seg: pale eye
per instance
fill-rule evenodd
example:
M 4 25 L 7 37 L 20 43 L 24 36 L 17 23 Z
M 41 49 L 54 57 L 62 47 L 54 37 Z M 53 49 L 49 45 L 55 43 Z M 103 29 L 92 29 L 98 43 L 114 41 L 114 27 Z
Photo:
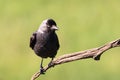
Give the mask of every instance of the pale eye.
M 49 28 L 50 28 L 50 26 L 46 26 Z

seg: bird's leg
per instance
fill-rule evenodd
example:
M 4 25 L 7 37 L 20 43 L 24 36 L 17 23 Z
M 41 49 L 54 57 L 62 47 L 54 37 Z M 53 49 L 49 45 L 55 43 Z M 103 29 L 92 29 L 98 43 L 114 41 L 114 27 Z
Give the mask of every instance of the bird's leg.
M 52 58 L 48 65 L 49 67 L 51 66 L 55 67 L 52 65 L 52 62 L 54 58 Z
M 43 74 L 44 74 L 44 69 L 42 65 L 43 63 L 43 58 L 42 58 L 40 66 L 40 73 Z

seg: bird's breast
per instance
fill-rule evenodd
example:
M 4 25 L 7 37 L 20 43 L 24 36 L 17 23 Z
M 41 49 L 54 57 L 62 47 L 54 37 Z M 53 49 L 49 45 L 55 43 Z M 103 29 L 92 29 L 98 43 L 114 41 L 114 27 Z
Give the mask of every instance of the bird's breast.
M 49 34 L 50 35 L 46 34 L 37 34 L 37 39 L 36 44 L 34 48 L 35 53 L 39 56 L 46 58 L 47 57 L 54 57 L 56 55 L 58 48 L 57 49 L 58 42 L 57 44 L 58 41 L 56 40 L 59 40 L 54 37 L 56 35 L 52 34 L 51 35 Z

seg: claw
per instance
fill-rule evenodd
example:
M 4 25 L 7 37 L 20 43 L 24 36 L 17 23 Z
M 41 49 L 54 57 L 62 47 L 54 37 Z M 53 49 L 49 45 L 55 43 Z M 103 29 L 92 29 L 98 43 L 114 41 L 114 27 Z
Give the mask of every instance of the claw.
M 49 67 L 53 66 L 54 68 L 52 61 L 53 61 L 53 57 L 48 65 Z
M 45 71 L 43 67 L 40 68 L 40 73 L 43 74 L 45 74 Z

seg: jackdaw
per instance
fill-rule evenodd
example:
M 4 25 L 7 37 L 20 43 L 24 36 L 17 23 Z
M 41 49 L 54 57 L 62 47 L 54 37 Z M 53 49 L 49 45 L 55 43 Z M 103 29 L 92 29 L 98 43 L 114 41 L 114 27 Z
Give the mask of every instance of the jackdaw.
M 44 73 L 44 70 L 42 65 L 43 61 L 43 58 L 48 58 L 48 57 L 52 58 L 49 64 L 47 65 L 50 66 L 52 61 L 56 55 L 59 48 L 60 47 L 58 38 L 56 32 L 55 34 L 56 29 L 57 31 L 58 29 L 56 22 L 52 19 L 47 19 L 45 20 L 41 23 L 41 24 L 39 28 L 36 32 L 34 32 L 30 38 L 30 46 L 34 51 L 36 54 L 37 55 L 41 57 L 42 58 L 40 66 L 41 73 Z

